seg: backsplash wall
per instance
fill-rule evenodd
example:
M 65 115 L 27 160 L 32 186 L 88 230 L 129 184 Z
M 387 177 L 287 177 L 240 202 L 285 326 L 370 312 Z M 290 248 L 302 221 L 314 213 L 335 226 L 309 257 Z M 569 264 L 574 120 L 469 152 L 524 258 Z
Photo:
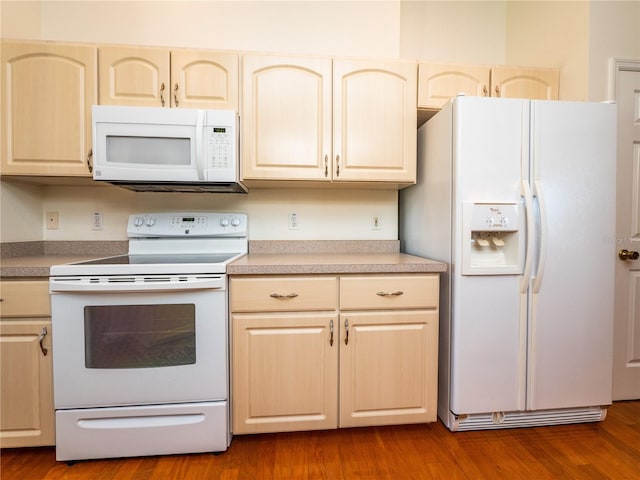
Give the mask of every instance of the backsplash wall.
M 142 193 L 129 191 L 118 187 L 100 186 L 93 187 L 49 186 L 43 187 L 42 214 L 42 238 L 49 241 L 64 240 L 126 240 L 126 223 L 129 215 L 133 213 L 163 211 L 211 211 L 248 213 L 249 219 L 249 239 L 254 240 L 354 240 L 397 240 L 397 192 L 385 190 L 315 189 L 287 189 L 285 196 L 282 189 L 251 189 L 248 195 L 234 194 Z M 46 212 L 58 212 L 58 230 L 46 229 Z M 92 230 L 93 212 L 101 212 L 103 219 L 103 230 Z M 289 229 L 289 216 L 294 212 L 297 217 L 297 229 Z M 378 228 L 373 228 L 373 217 L 378 217 Z

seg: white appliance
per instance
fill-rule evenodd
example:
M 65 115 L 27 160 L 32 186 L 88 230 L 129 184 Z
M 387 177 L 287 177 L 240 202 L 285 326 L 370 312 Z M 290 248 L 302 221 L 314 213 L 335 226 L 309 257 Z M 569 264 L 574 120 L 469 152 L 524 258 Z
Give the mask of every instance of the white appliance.
M 439 418 L 452 430 L 500 428 L 603 420 L 611 400 L 614 263 L 615 251 L 615 185 L 616 105 L 607 104 L 470 97 L 458 96 L 418 130 L 418 184 L 400 192 L 400 235 L 402 251 L 447 262 L 451 268 L 442 276 L 439 369 Z
M 101 106 L 93 105 L 92 110 L 93 134 L 93 180 L 105 181 L 136 191 L 229 192 L 234 193 L 246 193 L 246 188 L 239 180 L 238 139 L 238 116 L 236 112 L 225 110 L 205 110 L 174 108 L 116 106 Z
M 131 215 L 128 222 L 129 254 L 52 267 L 50 281 L 53 339 L 54 397 L 56 425 L 56 459 L 66 461 L 101 458 L 216 451 L 225 451 L 231 441 L 229 394 L 228 307 L 226 265 L 247 252 L 247 217 L 243 214 L 198 212 L 141 214 Z

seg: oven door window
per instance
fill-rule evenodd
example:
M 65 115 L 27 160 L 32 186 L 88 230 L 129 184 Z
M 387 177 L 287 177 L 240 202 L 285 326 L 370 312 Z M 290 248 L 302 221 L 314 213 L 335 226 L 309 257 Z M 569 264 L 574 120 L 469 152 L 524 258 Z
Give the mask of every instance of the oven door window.
M 196 364 L 196 339 L 195 304 L 159 304 L 148 305 L 85 306 L 84 311 L 85 353 L 85 368 L 106 369 L 123 369 L 164 367 Z

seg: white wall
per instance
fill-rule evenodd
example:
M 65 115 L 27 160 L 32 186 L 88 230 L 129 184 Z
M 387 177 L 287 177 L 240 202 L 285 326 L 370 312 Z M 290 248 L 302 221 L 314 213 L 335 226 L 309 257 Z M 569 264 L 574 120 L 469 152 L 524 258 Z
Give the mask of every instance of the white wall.
M 588 1 L 517 1 L 509 3 L 506 42 L 507 46 L 506 63 L 514 65 L 534 65 L 544 67 L 560 68 L 560 99 L 584 101 L 588 98 L 588 79 L 589 5 Z
M 611 58 L 622 59 L 640 59 L 640 0 L 626 1 L 591 1 L 591 7 L 589 27 L 590 34 L 589 49 L 589 101 L 601 101 L 608 100 L 609 76 L 609 62 Z
M 85 1 L 3 2 L 0 4 L 2 37 L 74 42 L 130 44 L 314 54 L 336 56 L 399 58 L 400 1 L 309 1 L 289 2 L 267 1 Z M 46 211 L 59 211 L 59 230 L 48 230 L 42 224 L 39 234 L 44 240 L 62 240 L 127 239 L 124 230 L 127 215 L 137 211 L 173 210 L 182 209 L 243 211 L 250 215 L 250 239 L 397 239 L 397 191 L 302 189 L 251 190 L 249 195 L 140 194 L 114 188 L 94 188 L 50 186 L 42 189 L 41 208 L 30 215 L 43 217 Z M 103 231 L 90 230 L 92 211 L 101 211 L 105 218 Z M 33 231 L 18 232 L 10 236 L 1 235 L 3 241 L 34 240 Z M 288 230 L 288 213 L 297 213 L 301 227 L 297 230 Z M 15 203 L 21 200 L 11 195 L 16 189 L 9 187 L 2 203 Z M 370 224 L 372 215 L 381 217 L 381 229 L 373 230 Z
M 534 65 L 561 67 L 561 98 L 598 101 L 605 99 L 608 57 L 640 58 L 640 1 L 433 1 L 401 0 L 321 1 L 153 1 L 16 1 L 0 1 L 0 36 L 4 38 L 149 45 L 382 58 L 397 58 L 457 63 Z M 124 217 L 133 211 L 184 208 L 246 211 L 251 217 L 251 239 L 317 238 L 354 239 L 397 239 L 397 192 L 372 191 L 312 190 L 252 190 L 248 196 L 191 195 L 137 194 L 118 189 L 91 189 L 76 187 L 17 188 L 2 181 L 2 241 L 65 239 L 123 238 Z M 60 212 L 60 230 L 34 229 L 34 220 L 50 210 Z M 87 228 L 91 213 L 98 208 L 105 216 L 105 230 L 97 233 Z M 295 210 L 300 215 L 301 229 L 293 232 L 286 228 L 286 214 Z M 369 224 L 371 215 L 381 215 L 382 230 L 372 231 Z
M 42 207 L 44 187 L 6 182 L 2 181 L 0 185 L 0 239 L 4 242 L 27 241 L 43 240 L 43 220 Z
M 402 58 L 407 59 L 447 63 L 493 64 L 505 64 L 505 30 L 507 18 L 507 2 L 496 1 L 419 1 L 402 1 L 400 39 L 400 53 Z
M 224 194 L 138 193 L 115 187 L 45 187 L 44 211 L 59 211 L 59 229 L 42 231 L 45 240 L 126 240 L 126 224 L 129 213 L 167 211 L 203 211 L 240 212 L 249 214 L 249 237 L 253 240 L 286 239 L 297 240 L 322 239 L 373 239 L 388 240 L 397 238 L 397 191 L 368 191 L 317 189 L 263 189 L 251 190 L 250 195 Z M 91 230 L 93 212 L 102 212 L 104 222 L 104 231 Z M 289 230 L 289 213 L 296 213 L 299 225 L 297 230 Z M 380 230 L 372 230 L 372 219 L 376 215 L 380 220 Z

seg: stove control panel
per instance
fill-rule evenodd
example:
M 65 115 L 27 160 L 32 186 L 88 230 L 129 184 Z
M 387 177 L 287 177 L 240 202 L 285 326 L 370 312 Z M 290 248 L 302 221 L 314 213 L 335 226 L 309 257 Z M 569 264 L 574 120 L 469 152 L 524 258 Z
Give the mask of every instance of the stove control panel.
M 185 212 L 161 212 L 159 213 L 143 213 L 130 215 L 127 228 L 128 237 L 247 237 L 247 215 L 242 213 Z

